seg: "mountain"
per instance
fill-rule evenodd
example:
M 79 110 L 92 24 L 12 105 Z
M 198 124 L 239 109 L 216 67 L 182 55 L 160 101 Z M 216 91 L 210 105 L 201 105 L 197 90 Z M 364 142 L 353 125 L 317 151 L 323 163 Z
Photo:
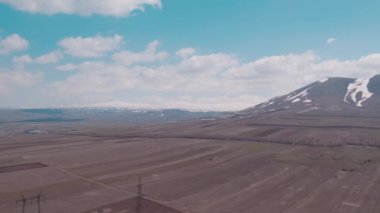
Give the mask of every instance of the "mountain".
M 276 97 L 256 106 L 243 111 L 243 113 L 248 113 L 259 114 L 285 110 L 288 113 L 311 114 L 352 115 L 380 115 L 380 75 L 375 76 L 367 79 L 337 78 L 329 78 L 311 84 L 281 97 Z
M 368 79 L 336 78 L 329 78 L 311 84 L 283 96 L 276 97 L 256 106 L 237 112 L 226 118 L 217 118 L 206 120 L 197 120 L 174 125 L 169 124 L 156 126 L 148 129 L 136 129 L 127 133 L 127 135 L 142 135 L 154 137 L 194 138 L 220 140 L 242 140 L 315 146 L 322 146 L 361 145 L 380 147 L 380 74 Z

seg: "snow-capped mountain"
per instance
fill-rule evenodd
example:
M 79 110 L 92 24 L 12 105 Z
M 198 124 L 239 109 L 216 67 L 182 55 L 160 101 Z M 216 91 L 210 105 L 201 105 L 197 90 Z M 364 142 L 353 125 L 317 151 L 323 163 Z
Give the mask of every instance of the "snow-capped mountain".
M 366 112 L 371 114 L 380 112 L 380 75 L 377 75 L 367 79 L 337 78 L 331 78 L 320 80 L 288 94 L 280 97 L 276 97 L 254 107 L 244 110 L 244 112 L 249 113 L 259 114 L 285 110 L 300 114 L 305 113 L 322 113 L 336 112 L 345 113 L 362 113 Z
M 360 145 L 380 147 L 380 97 L 380 74 L 367 79 L 337 78 L 330 78 L 318 81 L 283 96 L 277 97 L 251 108 L 235 113 L 230 117 L 211 120 L 201 120 L 174 126 L 181 131 L 171 131 L 173 127 L 159 127 L 159 130 L 155 130 L 154 134 L 164 135 L 170 137 L 192 137 L 212 139 L 227 139 L 281 143 L 290 144 L 298 144 L 318 146 Z

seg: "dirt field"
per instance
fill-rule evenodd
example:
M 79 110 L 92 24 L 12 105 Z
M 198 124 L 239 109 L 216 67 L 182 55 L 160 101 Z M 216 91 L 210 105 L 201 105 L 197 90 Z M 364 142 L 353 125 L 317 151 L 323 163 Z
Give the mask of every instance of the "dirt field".
M 109 212 L 113 212 L 134 213 L 140 211 L 140 213 L 183 213 L 183 212 L 170 207 L 164 205 L 147 198 L 140 198 L 140 200 L 139 201 L 137 197 L 132 197 L 134 198 L 125 199 L 114 203 L 108 204 L 104 206 L 98 207 L 92 210 L 84 212 L 87 213 L 96 213 L 103 212 L 101 213 Z M 136 207 L 139 206 L 139 209 Z
M 130 210 L 125 209 L 124 212 L 132 212 L 138 177 L 143 176 L 143 192 L 147 199 L 153 200 L 155 204 L 146 204 L 146 209 L 150 205 L 161 205 L 165 208 L 186 212 L 208 213 L 213 212 L 259 212 L 274 213 L 337 212 L 352 213 L 356 212 L 375 213 L 380 212 L 380 149 L 356 146 L 324 147 L 298 146 L 272 143 L 260 143 L 241 140 L 237 141 L 204 139 L 178 138 L 107 137 L 85 135 L 60 135 L 56 134 L 38 135 L 21 135 L 0 137 L 0 167 L 28 164 L 37 162 L 48 166 L 39 168 L 0 173 L 0 212 L 8 213 L 21 212 L 21 205 L 15 202 L 22 195 L 28 197 L 38 194 L 41 190 L 45 196 L 41 204 L 42 212 L 67 213 L 93 212 L 99 209 L 106 209 L 109 213 L 122 212 L 119 207 L 125 204 Z M 35 201 L 26 204 L 26 212 L 35 212 L 37 205 Z

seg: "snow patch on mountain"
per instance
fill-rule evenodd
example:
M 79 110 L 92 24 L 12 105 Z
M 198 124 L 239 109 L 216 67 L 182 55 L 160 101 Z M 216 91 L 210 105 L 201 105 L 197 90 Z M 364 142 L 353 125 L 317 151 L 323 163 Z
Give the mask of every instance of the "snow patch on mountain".
M 286 97 L 286 101 L 291 101 L 289 102 L 295 103 L 300 102 L 302 99 L 303 101 L 308 99 L 309 92 L 308 91 L 314 86 L 311 86 L 307 88 L 301 92 L 298 93 L 293 95 L 291 94 Z
M 298 112 L 300 114 L 306 113 L 309 112 L 320 109 L 319 107 L 312 107 Z
M 301 101 L 301 99 L 299 98 L 295 98 L 297 99 L 292 100 L 292 103 L 296 103 Z
M 318 82 L 322 84 L 323 83 L 324 83 L 330 79 L 328 78 L 324 78 L 326 79 L 323 79 L 319 81 Z
M 368 86 L 369 83 L 371 78 L 367 78 L 369 79 L 358 79 L 353 83 L 349 84 L 349 86 L 347 88 L 347 92 L 344 98 L 344 101 L 347 103 L 355 103 L 357 107 L 362 107 L 364 102 L 370 98 L 374 94 L 369 91 Z

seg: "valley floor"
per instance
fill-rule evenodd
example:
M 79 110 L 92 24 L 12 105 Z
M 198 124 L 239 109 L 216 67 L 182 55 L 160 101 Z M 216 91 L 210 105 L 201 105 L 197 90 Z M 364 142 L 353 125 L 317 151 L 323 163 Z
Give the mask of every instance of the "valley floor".
M 105 137 L 58 135 L 23 135 L 2 137 L 0 144 L 0 212 L 11 213 L 22 212 L 22 202 L 16 203 L 23 194 L 26 198 L 42 192 L 41 208 L 43 212 L 66 213 L 97 212 L 101 209 L 107 213 L 126 212 L 135 212 L 138 177 L 142 176 L 143 192 L 147 202 L 142 204 L 142 212 L 197 212 L 201 213 L 220 212 L 255 212 L 278 213 L 333 212 L 352 213 L 357 212 L 376 213 L 380 211 L 380 149 L 352 146 L 332 147 L 309 147 L 247 141 L 238 141 L 199 139 L 124 137 Z M 26 212 L 34 212 L 37 207 L 37 200 L 26 203 Z M 124 208 L 129 210 L 120 211 Z

